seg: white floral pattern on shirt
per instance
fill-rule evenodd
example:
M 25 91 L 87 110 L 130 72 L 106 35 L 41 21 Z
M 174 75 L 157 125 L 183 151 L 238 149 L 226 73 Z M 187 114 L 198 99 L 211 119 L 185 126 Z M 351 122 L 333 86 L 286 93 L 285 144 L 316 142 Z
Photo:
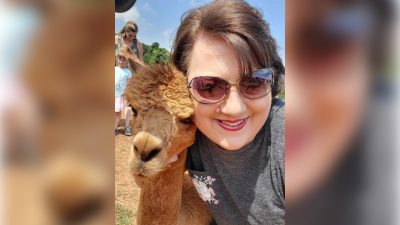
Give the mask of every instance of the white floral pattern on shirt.
M 212 183 L 217 179 L 211 177 L 211 176 L 204 177 L 196 175 L 195 174 L 193 178 L 192 176 L 192 181 L 199 195 L 202 199 L 203 201 L 207 201 L 216 205 L 220 202 L 216 199 L 215 198 L 216 195 L 212 187 Z

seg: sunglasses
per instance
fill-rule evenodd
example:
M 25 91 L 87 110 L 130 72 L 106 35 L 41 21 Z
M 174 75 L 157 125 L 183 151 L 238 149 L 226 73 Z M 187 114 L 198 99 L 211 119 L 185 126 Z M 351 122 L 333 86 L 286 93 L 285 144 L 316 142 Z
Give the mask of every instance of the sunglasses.
M 191 94 L 196 101 L 203 104 L 211 104 L 220 102 L 224 100 L 228 95 L 229 91 L 232 86 L 236 86 L 240 90 L 241 95 L 249 99 L 257 99 L 268 95 L 271 90 L 273 83 L 273 70 L 270 68 L 265 68 L 254 72 L 251 76 L 245 76 L 236 84 L 232 84 L 225 80 L 218 77 L 208 76 L 202 76 L 196 77 L 190 81 L 188 87 Z
M 127 29 L 128 32 L 131 32 L 136 33 L 136 30 L 132 29 Z

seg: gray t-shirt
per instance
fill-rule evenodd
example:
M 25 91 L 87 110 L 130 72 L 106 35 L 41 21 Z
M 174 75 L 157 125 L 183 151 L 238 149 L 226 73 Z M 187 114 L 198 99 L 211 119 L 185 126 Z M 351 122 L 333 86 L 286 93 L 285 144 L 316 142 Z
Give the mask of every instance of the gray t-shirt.
M 223 149 L 211 141 L 199 131 L 196 133 L 196 142 L 189 148 L 187 163 L 189 173 L 196 188 L 201 198 L 206 201 L 211 211 L 213 218 L 218 225 L 242 225 L 251 224 L 276 225 L 285 224 L 284 166 L 285 152 L 284 101 L 277 99 L 273 99 L 269 116 L 265 124 L 251 143 L 236 151 L 228 151 Z

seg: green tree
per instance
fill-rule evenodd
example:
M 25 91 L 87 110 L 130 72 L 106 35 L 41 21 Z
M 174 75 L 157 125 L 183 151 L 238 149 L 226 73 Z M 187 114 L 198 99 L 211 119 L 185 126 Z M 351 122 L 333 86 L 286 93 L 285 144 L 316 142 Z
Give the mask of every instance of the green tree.
M 143 43 L 143 50 L 144 48 L 143 59 L 144 63 L 149 65 L 154 64 L 163 64 L 168 63 L 170 59 L 170 55 L 168 51 L 164 48 L 160 48 L 160 46 L 158 42 L 155 42 L 151 45 L 147 45 Z

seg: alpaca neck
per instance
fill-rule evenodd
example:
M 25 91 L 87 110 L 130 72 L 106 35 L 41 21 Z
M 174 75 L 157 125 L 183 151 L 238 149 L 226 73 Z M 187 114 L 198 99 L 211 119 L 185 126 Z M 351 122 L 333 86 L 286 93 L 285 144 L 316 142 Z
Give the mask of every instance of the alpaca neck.
M 164 224 L 175 225 L 177 221 L 180 212 L 182 189 L 187 151 L 185 149 L 179 156 L 178 160 L 168 166 L 168 168 L 153 177 L 146 179 L 141 188 L 138 216 L 138 225 Z

